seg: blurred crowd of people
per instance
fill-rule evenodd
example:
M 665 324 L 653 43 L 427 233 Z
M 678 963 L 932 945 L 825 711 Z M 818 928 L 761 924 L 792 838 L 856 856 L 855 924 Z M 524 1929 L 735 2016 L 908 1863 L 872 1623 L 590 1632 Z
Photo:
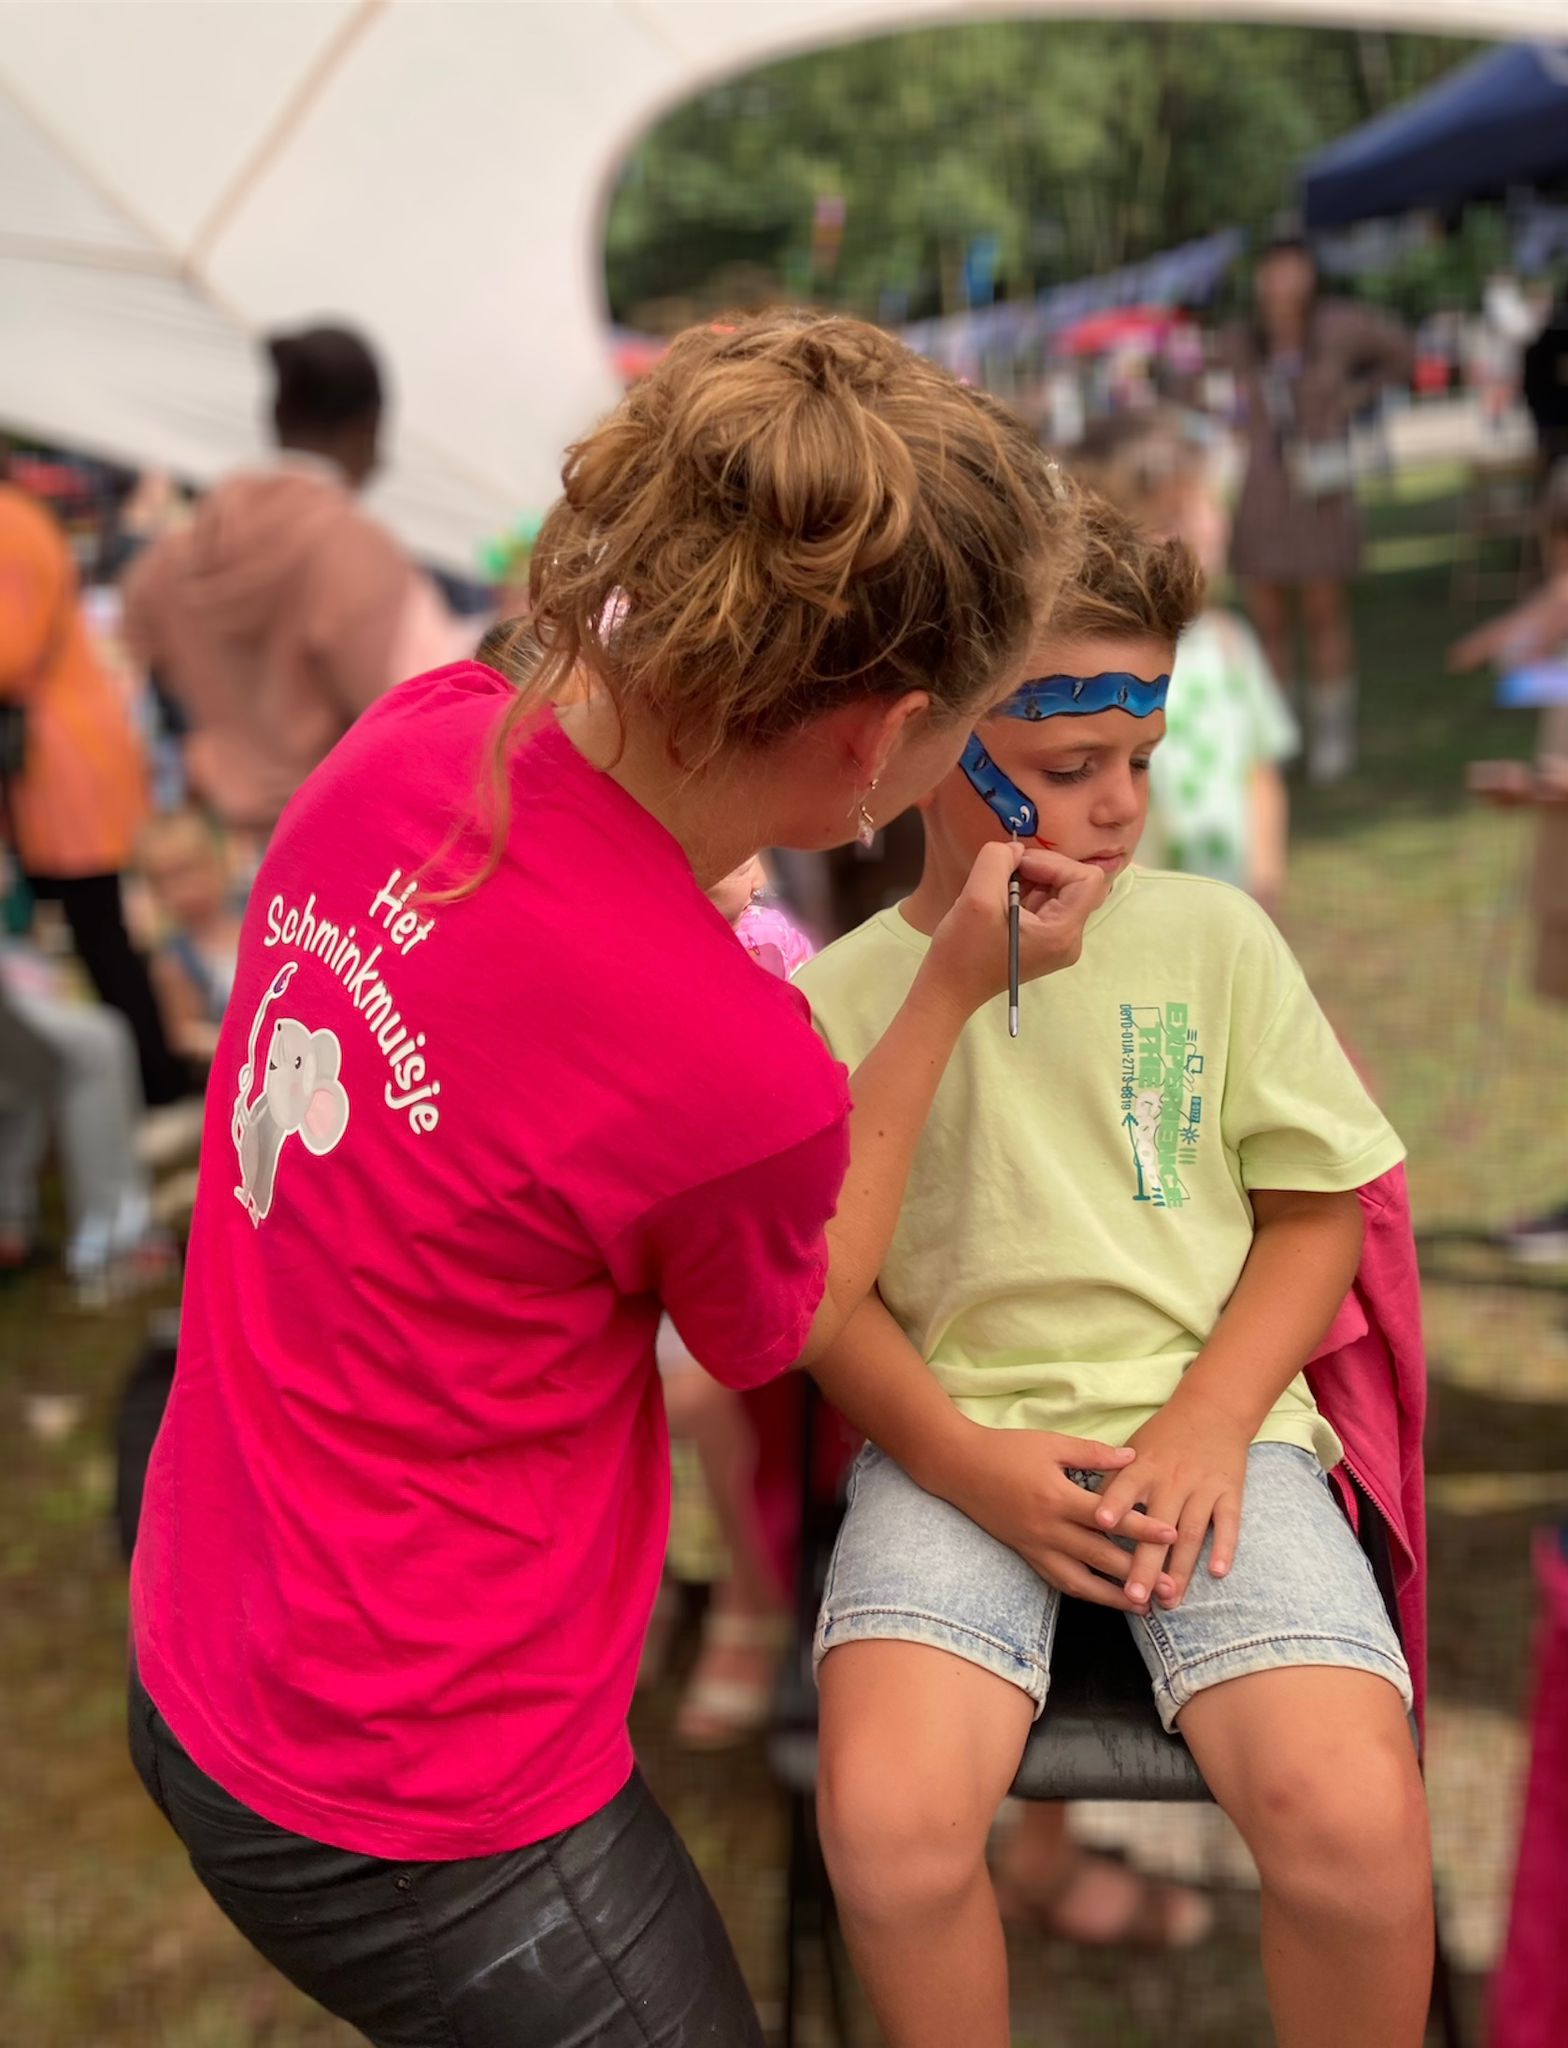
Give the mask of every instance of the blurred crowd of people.
M 167 1271 L 174 1253 L 151 1186 L 159 1166 L 194 1156 L 203 1077 L 229 990 L 246 884 L 286 801 L 359 713 L 399 678 L 447 661 L 473 639 L 392 535 L 362 509 L 357 495 L 376 468 L 384 405 L 380 368 L 367 344 L 344 329 L 317 328 L 271 341 L 273 460 L 221 482 L 191 507 L 167 486 L 143 486 L 94 562 L 118 578 L 84 593 L 69 535 L 43 503 L 13 482 L 0 488 L 0 778 L 7 866 L 0 991 L 7 1056 L 0 1068 L 0 1266 L 23 1267 L 37 1251 L 39 1168 L 52 1141 L 63 1171 L 66 1271 L 89 1300 Z

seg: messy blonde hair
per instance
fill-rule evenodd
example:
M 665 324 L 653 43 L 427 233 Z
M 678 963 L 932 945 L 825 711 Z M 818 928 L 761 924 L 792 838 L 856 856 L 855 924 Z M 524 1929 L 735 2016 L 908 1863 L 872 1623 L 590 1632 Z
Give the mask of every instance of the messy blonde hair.
M 1139 522 L 1157 523 L 1173 492 L 1209 481 L 1213 452 L 1192 418 L 1170 405 L 1093 421 L 1071 458 L 1071 471 L 1080 482 Z
M 519 732 L 583 670 L 621 713 L 660 727 L 680 762 L 697 771 L 735 748 L 764 748 L 848 702 L 928 691 L 939 716 L 972 716 L 1015 659 L 1078 555 L 1072 499 L 1032 434 L 1012 412 L 868 324 L 844 317 L 779 312 L 731 318 L 685 332 L 603 423 L 568 450 L 561 496 L 544 521 L 531 556 L 529 615 L 491 656 L 518 688 L 497 741 L 497 795 L 504 813 L 506 754 Z
M 1093 491 L 1079 492 L 1083 554 L 1076 575 L 1061 592 L 1048 620 L 1052 636 L 1066 640 L 1106 636 L 1152 639 L 1172 647 L 1203 606 L 1205 578 L 1196 556 L 1184 540 L 1155 538 L 1128 513 Z

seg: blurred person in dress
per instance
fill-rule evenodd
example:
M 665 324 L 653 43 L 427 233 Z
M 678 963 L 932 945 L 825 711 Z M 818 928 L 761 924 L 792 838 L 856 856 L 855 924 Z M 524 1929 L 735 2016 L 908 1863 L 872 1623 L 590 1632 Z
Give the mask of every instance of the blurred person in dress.
M 1318 783 L 1336 783 L 1353 770 L 1357 752 L 1356 656 L 1347 592 L 1361 562 L 1361 535 L 1351 443 L 1351 424 L 1388 390 L 1409 383 L 1414 371 L 1414 342 L 1400 323 L 1373 308 L 1321 294 L 1315 259 L 1301 236 L 1285 231 L 1261 253 L 1254 276 L 1255 313 L 1222 337 L 1222 357 L 1235 378 L 1246 464 L 1235 523 L 1230 561 L 1274 674 L 1290 690 L 1296 677 L 1295 634 L 1298 613 L 1306 644 L 1310 688 L 1306 700 L 1309 779 Z

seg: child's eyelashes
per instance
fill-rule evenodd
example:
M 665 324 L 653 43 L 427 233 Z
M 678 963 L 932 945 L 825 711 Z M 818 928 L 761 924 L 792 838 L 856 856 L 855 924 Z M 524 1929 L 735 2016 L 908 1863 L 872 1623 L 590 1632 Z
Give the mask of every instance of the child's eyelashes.
M 1042 770 L 1043 778 L 1052 785 L 1065 786 L 1081 783 L 1095 774 L 1097 763 L 1091 758 L 1073 769 Z M 1129 764 L 1134 774 L 1147 774 L 1150 767 L 1150 756 L 1133 758 Z

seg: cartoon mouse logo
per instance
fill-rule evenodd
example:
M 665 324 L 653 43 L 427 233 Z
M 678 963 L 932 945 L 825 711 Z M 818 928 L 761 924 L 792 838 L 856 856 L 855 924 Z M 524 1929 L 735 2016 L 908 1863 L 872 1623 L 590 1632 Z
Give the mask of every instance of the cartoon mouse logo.
M 319 1157 L 332 1151 L 344 1135 L 349 1117 L 349 1098 L 339 1078 L 342 1051 L 336 1035 L 328 1029 L 312 1030 L 292 1018 L 279 1018 L 273 1023 L 260 1092 L 251 1100 L 258 1040 L 268 1007 L 286 991 L 299 962 L 286 963 L 262 998 L 251 1027 L 246 1061 L 240 1073 L 230 1130 L 239 1161 L 240 1185 L 233 1190 L 256 1226 L 266 1217 L 272 1205 L 280 1154 L 286 1137 L 297 1133 L 310 1153 Z

